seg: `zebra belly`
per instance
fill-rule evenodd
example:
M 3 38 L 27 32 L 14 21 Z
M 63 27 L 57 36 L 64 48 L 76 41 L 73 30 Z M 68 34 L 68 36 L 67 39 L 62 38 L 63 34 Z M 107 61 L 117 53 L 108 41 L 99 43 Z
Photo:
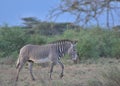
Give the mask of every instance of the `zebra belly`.
M 44 58 L 40 59 L 34 60 L 34 63 L 43 63 L 50 62 L 50 59 L 48 58 Z

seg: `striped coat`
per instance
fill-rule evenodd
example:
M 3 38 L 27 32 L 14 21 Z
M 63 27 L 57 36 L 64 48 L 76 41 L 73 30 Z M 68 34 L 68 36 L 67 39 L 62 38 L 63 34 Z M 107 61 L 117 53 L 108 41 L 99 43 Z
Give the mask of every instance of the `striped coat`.
M 50 79 L 51 77 L 51 76 L 53 69 L 54 65 L 58 63 L 61 66 L 62 70 L 60 77 L 61 77 L 62 79 L 63 75 L 64 66 L 60 60 L 62 56 L 63 57 L 66 54 L 70 55 L 70 57 L 74 60 L 78 59 L 77 58 L 77 52 L 75 48 L 76 41 L 66 40 L 58 40 L 60 41 L 53 42 L 49 44 L 43 45 L 32 45 L 30 44 L 26 45 L 20 49 L 19 57 L 17 61 L 16 68 L 17 68 L 17 72 L 16 81 L 18 80 L 19 73 L 21 69 L 26 62 L 29 62 L 29 68 L 32 80 L 36 80 L 35 79 L 32 73 L 32 64 L 35 63 L 40 63 L 51 62 L 50 75 Z

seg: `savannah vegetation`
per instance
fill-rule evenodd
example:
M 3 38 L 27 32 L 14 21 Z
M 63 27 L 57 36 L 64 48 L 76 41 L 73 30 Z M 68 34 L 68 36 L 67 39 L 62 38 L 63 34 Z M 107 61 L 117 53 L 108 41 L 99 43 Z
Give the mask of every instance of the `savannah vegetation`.
M 33 68 L 33 71 L 35 75 L 36 79 L 34 82 L 30 80 L 28 69 L 26 64 L 23 69 L 20 73 L 20 78 L 18 82 L 18 86 L 120 86 L 120 51 L 120 27 L 119 25 L 111 28 L 111 24 L 114 26 L 115 20 L 116 15 L 112 12 L 115 11 L 117 15 L 118 13 L 119 15 L 118 7 L 113 4 L 114 3 L 119 3 L 120 1 L 120 0 L 91 0 L 77 0 L 60 0 L 62 1 L 58 7 L 52 10 L 49 17 L 52 18 L 60 15 L 65 13 L 69 13 L 74 16 L 76 17 L 75 22 L 75 24 L 73 23 L 68 22 L 64 23 L 58 23 L 54 22 L 42 21 L 35 17 L 28 17 L 22 18 L 23 22 L 23 25 L 19 26 L 10 26 L 6 24 L 0 26 L 0 86 L 14 86 L 16 70 L 15 67 L 16 60 L 18 56 L 19 51 L 21 47 L 27 44 L 36 44 L 40 45 L 49 43 L 58 40 L 63 39 L 78 40 L 77 49 L 79 57 L 78 64 L 73 64 L 73 62 L 69 60 L 69 57 L 67 56 L 64 57 L 63 62 L 65 65 L 65 75 L 62 80 L 58 78 L 58 74 L 60 70 L 60 69 L 59 65 L 55 66 L 53 76 L 53 80 L 49 82 L 48 73 L 49 67 L 41 66 L 35 64 Z M 106 26 L 108 27 L 102 27 L 100 26 L 99 15 L 102 15 L 102 13 L 106 13 Z M 91 20 L 95 20 L 96 24 L 92 26 L 89 25 L 91 21 Z M 86 16 L 81 17 L 79 17 L 83 15 L 83 14 Z M 110 20 L 110 18 L 112 18 L 112 22 Z M 88 24 L 88 26 L 84 27 L 84 26 Z M 89 7 L 89 10 L 88 8 L 84 7 Z
M 71 23 L 51 23 L 53 24 L 46 22 L 39 22 L 41 23 L 31 28 L 28 26 L 20 27 L 22 26 L 13 27 L 5 26 L 1 26 L 0 29 L 0 58 L 9 56 L 16 57 L 16 56 L 18 53 L 20 48 L 26 44 L 40 44 L 38 45 L 49 43 L 56 40 L 65 39 L 78 40 L 77 48 L 79 56 L 79 58 L 83 59 L 90 58 L 98 58 L 103 57 L 108 58 L 106 57 L 113 58 L 119 58 L 120 56 L 120 35 L 119 27 L 117 31 L 117 29 L 110 29 L 98 27 L 92 26 L 89 28 L 84 28 L 84 29 L 80 27 L 75 25 L 71 25 Z
M 120 32 L 118 27 L 109 29 L 93 26 L 86 28 L 82 28 L 79 26 L 69 23 L 61 23 L 41 22 L 40 20 L 40 24 L 35 25 L 37 26 L 30 27 L 26 25 L 24 26 L 13 26 L 11 27 L 7 25 L 4 25 L 0 27 L 0 85 L 3 86 L 14 86 L 15 80 L 16 69 L 15 67 L 16 59 L 17 59 L 20 48 L 26 44 L 40 44 L 38 45 L 46 44 L 52 42 L 56 40 L 63 39 L 78 40 L 77 48 L 79 56 L 79 59 L 78 64 L 72 64 L 74 63 L 69 60 L 69 57 L 64 57 L 63 62 L 65 65 L 65 75 L 63 79 L 59 79 L 58 76 L 59 70 L 60 72 L 60 68 L 57 64 L 54 69 L 53 76 L 53 80 L 49 81 L 48 75 L 49 67 L 45 67 L 46 64 L 37 65 L 33 65 L 36 67 L 33 67 L 33 72 L 36 78 L 36 81 L 31 81 L 29 75 L 27 64 L 26 65 L 20 73 L 20 77 L 18 82 L 18 86 L 40 86 L 91 86 L 118 86 L 120 85 L 119 81 L 120 79 L 119 74 L 120 76 L 120 67 L 119 69 L 120 61 Z

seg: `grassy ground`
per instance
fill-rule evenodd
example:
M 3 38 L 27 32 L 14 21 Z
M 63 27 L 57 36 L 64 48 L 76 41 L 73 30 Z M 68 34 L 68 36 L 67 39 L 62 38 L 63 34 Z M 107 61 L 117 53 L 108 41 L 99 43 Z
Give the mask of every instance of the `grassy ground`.
M 53 76 L 53 80 L 49 80 L 49 75 L 48 70 L 49 72 L 49 67 L 42 68 L 41 66 L 35 65 L 34 64 L 33 71 L 34 75 L 36 79 L 36 81 L 32 81 L 30 77 L 29 71 L 28 70 L 27 65 L 25 65 L 20 73 L 19 81 L 17 82 L 17 86 L 89 86 L 89 82 L 93 79 L 94 79 L 100 76 L 99 73 L 101 73 L 101 71 L 105 71 L 109 68 L 115 66 L 119 68 L 120 68 L 119 65 L 120 65 L 119 60 L 113 59 L 108 59 L 102 58 L 100 59 L 95 61 L 93 60 L 82 61 L 80 64 L 72 64 L 72 62 L 70 61 L 65 61 L 65 67 L 64 76 L 61 80 L 59 77 L 59 76 L 61 69 L 59 65 L 56 65 L 54 68 Z M 1 60 L 0 63 L 0 86 L 13 86 L 15 85 L 15 81 L 16 71 L 15 64 L 13 64 L 11 63 L 15 61 L 11 61 L 7 59 L 8 60 Z

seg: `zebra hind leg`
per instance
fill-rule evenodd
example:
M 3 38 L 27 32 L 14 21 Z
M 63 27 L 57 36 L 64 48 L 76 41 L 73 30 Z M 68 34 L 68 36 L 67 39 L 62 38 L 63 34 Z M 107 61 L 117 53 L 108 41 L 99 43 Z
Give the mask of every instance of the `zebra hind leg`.
M 50 70 L 50 78 L 52 81 L 52 74 L 54 66 L 56 63 L 54 62 L 52 62 Z
M 16 81 L 17 83 L 19 76 L 19 74 L 21 70 L 25 63 L 26 63 L 27 59 L 24 58 L 26 57 L 20 57 L 18 64 L 20 65 L 17 65 L 17 70 Z
M 16 81 L 18 81 L 19 75 L 20 72 L 24 64 L 25 63 L 23 63 L 19 65 L 17 69 Z

